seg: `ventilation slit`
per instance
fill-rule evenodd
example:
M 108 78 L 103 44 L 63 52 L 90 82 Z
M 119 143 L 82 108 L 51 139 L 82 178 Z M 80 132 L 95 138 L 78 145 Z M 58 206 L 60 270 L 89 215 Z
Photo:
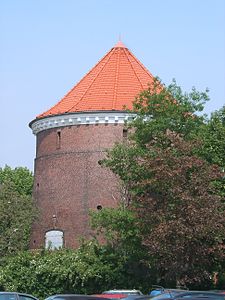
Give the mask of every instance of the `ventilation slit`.
M 127 138 L 128 134 L 128 129 L 125 129 L 124 127 L 123 132 L 123 138 Z
M 56 148 L 59 149 L 61 148 L 61 131 L 57 131 L 57 141 Z

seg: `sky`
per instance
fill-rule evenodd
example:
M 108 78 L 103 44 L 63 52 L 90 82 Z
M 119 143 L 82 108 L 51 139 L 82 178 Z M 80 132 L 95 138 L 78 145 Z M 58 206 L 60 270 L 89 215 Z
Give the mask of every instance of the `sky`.
M 174 77 L 184 91 L 190 91 L 193 85 L 202 92 L 208 87 L 210 99 L 205 108 L 207 114 L 219 109 L 225 104 L 225 0 L 71 0 L 0 0 L 0 126 L 1 130 L 0 149 L 0 167 L 7 165 L 13 168 L 18 167 L 26 167 L 33 171 L 36 146 L 36 139 L 28 125 L 38 114 L 47 110 L 63 97 L 120 39 L 154 76 L 158 76 L 165 84 L 169 84 Z

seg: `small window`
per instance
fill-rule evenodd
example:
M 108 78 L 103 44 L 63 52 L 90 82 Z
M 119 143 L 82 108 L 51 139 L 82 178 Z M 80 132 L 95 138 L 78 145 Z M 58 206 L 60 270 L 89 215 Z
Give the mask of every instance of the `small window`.
M 61 131 L 57 131 L 57 139 L 56 148 L 59 149 L 61 148 Z
M 127 138 L 128 134 L 128 129 L 124 128 L 123 131 L 123 138 Z
M 52 230 L 47 232 L 46 231 L 45 238 L 45 248 L 48 249 L 55 250 L 53 249 L 58 249 L 63 247 L 63 232 L 60 230 Z

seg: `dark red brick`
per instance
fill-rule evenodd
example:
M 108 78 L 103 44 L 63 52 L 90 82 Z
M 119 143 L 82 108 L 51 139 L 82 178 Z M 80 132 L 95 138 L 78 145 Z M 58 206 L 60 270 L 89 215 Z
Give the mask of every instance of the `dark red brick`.
M 98 161 L 105 157 L 106 150 L 114 145 L 115 142 L 122 141 L 123 137 L 123 125 L 117 125 L 109 124 L 107 125 L 85 125 L 48 129 L 37 134 L 37 142 L 35 166 L 34 199 L 39 210 L 39 214 L 33 227 L 32 236 L 30 246 L 33 249 L 44 247 L 45 239 L 45 233 L 52 229 L 58 229 L 64 232 L 65 247 L 73 248 L 78 246 L 80 237 L 87 238 L 91 236 L 89 224 L 89 209 L 97 210 L 97 206 L 108 207 L 113 207 L 117 206 L 119 198 L 119 187 L 118 182 L 114 174 L 109 170 L 99 165 Z M 61 142 L 59 149 L 57 142 L 59 130 Z

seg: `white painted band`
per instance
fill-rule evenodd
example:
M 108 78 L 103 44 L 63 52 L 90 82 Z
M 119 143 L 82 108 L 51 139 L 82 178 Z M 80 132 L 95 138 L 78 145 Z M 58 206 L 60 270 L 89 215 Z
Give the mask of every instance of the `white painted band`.
M 30 126 L 34 135 L 44 130 L 61 127 L 70 126 L 82 125 L 103 124 L 124 124 L 125 121 L 129 121 L 135 118 L 135 114 L 124 112 L 85 112 L 83 113 L 75 113 L 50 116 L 40 119 L 35 120 L 31 122 Z

